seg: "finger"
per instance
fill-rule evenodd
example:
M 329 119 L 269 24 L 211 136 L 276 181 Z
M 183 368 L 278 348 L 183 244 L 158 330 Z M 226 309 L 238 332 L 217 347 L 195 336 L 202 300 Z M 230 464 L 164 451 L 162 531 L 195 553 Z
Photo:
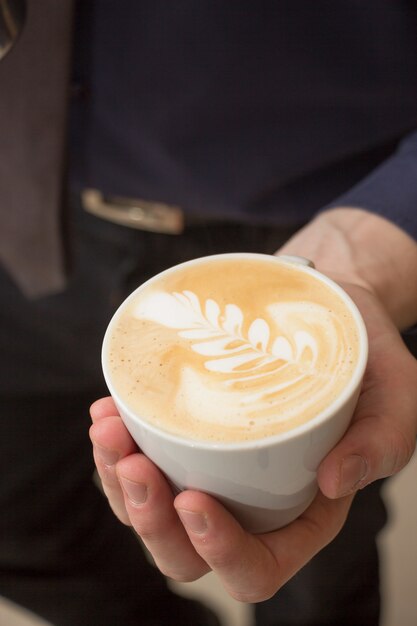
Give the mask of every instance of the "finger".
M 96 401 L 91 405 L 90 410 L 90 415 L 93 422 L 97 421 L 103 417 L 107 417 L 111 415 L 118 415 L 119 413 L 111 396 L 107 396 Z
M 233 517 L 216 501 L 204 494 L 195 492 L 185 492 L 177 496 L 175 505 L 182 521 L 196 550 L 217 574 L 229 594 L 237 600 L 250 603 L 263 601 L 274 595 L 279 588 L 333 538 L 343 525 L 352 498 L 335 501 L 326 500 L 321 493 L 307 513 L 287 527 L 276 532 L 257 536 L 246 533 Z
M 405 466 L 411 458 L 415 447 L 417 424 L 417 366 L 415 360 L 400 346 L 401 354 L 389 371 L 384 372 L 378 367 L 378 377 L 374 377 L 371 371 L 364 383 L 364 388 L 359 401 L 353 422 L 345 436 L 323 461 L 318 470 L 318 479 L 320 487 L 324 494 L 330 498 L 336 498 L 353 492 L 378 479 L 393 475 Z M 395 344 L 390 359 L 386 359 L 387 363 L 392 365 L 393 355 L 398 348 Z
M 175 506 L 191 541 L 196 551 L 217 575 L 228 593 L 237 600 L 244 602 L 256 602 L 271 596 L 277 588 L 277 571 L 275 559 L 269 549 L 261 543 L 257 537 L 244 531 L 232 515 L 225 510 L 219 503 L 205 494 L 197 492 L 183 492 L 176 497 Z
M 116 473 L 116 463 L 121 459 L 137 451 L 137 447 L 122 422 L 120 416 L 113 416 L 105 417 L 103 416 L 90 427 L 90 437 L 93 444 L 93 454 L 99 476 L 102 484 L 103 490 L 109 501 L 110 506 L 118 518 L 125 524 L 130 524 L 124 503 L 124 498 Z
M 117 464 L 117 474 L 123 488 L 125 506 L 131 523 L 152 555 L 156 564 L 162 573 L 175 580 L 184 582 L 197 579 L 209 571 L 209 567 L 195 551 L 173 506 L 174 497 L 171 488 L 162 474 L 148 458 L 140 454 L 128 456 Z

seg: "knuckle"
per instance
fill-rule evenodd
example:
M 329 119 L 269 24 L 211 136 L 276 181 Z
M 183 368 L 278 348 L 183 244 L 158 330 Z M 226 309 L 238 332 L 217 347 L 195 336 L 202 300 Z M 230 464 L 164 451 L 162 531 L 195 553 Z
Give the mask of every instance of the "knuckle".
M 219 538 L 214 535 L 208 539 L 205 535 L 198 540 L 198 546 L 196 537 L 194 537 L 194 543 L 202 556 L 210 564 L 213 569 L 225 572 L 241 571 L 245 571 L 249 574 L 252 569 L 248 554 L 244 533 L 241 530 L 241 535 L 237 534 L 228 537 L 228 541 Z
M 237 601 L 237 602 L 250 604 L 255 603 L 262 601 L 257 595 L 252 592 L 247 592 L 236 590 L 230 590 L 229 593 L 233 599 Z
M 151 545 L 156 549 L 163 548 L 167 543 L 171 533 L 171 527 L 168 525 L 162 525 L 155 521 L 149 518 L 145 512 L 139 512 L 135 511 L 134 516 L 134 523 L 136 531 L 147 545 Z
M 253 588 L 242 590 L 229 590 L 229 594 L 237 601 L 241 603 L 250 604 L 262 602 L 269 599 L 276 593 L 278 589 L 278 585 L 274 585 L 272 581 L 265 581 L 263 585 L 256 587 L 255 585 Z
M 202 563 L 194 558 L 190 559 L 185 552 L 183 555 L 183 561 L 176 552 L 175 556 L 172 552 L 161 552 L 153 546 L 148 547 L 150 555 L 153 560 L 155 565 L 165 577 L 179 583 L 190 583 L 197 580 L 210 571 L 209 567 L 206 563 Z
M 397 429 L 392 431 L 388 447 L 383 462 L 383 469 L 384 475 L 390 475 L 398 472 L 407 464 L 414 452 L 415 446 L 415 439 L 399 429 Z
M 223 554 L 221 555 L 211 552 L 205 550 L 204 557 L 211 565 L 213 569 L 221 571 L 231 568 L 232 562 L 229 557 Z
M 148 525 L 144 524 L 142 520 L 135 514 L 135 529 L 145 543 L 151 545 L 157 545 L 161 543 L 160 534 L 155 530 L 148 527 Z
M 158 568 L 163 575 L 168 578 L 176 582 L 181 583 L 188 583 L 193 582 L 199 578 L 199 576 L 194 575 L 190 572 L 184 572 L 178 571 L 172 568 L 165 566 L 158 565 Z
M 119 488 L 119 482 L 115 472 L 115 468 L 112 466 L 105 465 L 97 462 L 97 466 L 99 477 L 101 484 L 102 488 L 106 491 L 106 489 L 110 489 L 114 490 Z
M 249 556 L 247 560 L 242 559 L 242 551 L 233 551 L 233 552 L 205 555 L 204 557 L 214 571 L 222 572 L 230 580 L 240 581 L 239 584 L 228 588 L 228 593 L 237 601 L 241 603 L 256 603 L 269 599 L 274 595 L 281 584 L 281 574 L 274 558 L 264 559 L 252 558 L 253 556 Z
M 210 565 L 213 570 L 221 572 L 232 572 L 242 570 L 243 568 L 242 564 L 238 558 L 236 558 L 236 554 L 232 554 L 231 552 L 219 552 L 216 550 L 210 550 L 205 546 L 199 552 L 202 556 Z

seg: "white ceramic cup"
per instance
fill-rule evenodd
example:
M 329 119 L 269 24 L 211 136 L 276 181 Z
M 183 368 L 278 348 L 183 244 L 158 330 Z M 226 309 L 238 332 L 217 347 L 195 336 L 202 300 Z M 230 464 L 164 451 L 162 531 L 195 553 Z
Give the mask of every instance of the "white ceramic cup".
M 356 367 L 348 384 L 333 403 L 311 420 L 289 431 L 262 439 L 232 443 L 216 443 L 186 439 L 159 429 L 128 408 L 124 400 L 114 388 L 108 364 L 108 344 L 112 326 L 120 310 L 124 307 L 123 303 L 110 322 L 103 342 L 102 363 L 105 380 L 125 425 L 141 450 L 163 471 L 175 490 L 193 489 L 203 491 L 216 497 L 238 519 L 245 529 L 257 533 L 268 532 L 286 525 L 298 517 L 311 503 L 317 492 L 316 471 L 321 461 L 342 437 L 348 426 L 356 406 L 367 361 L 368 345 L 365 326 L 357 307 L 341 287 L 312 267 L 309 261 L 300 257 L 271 257 L 274 262 L 289 263 L 301 272 L 307 272 L 320 280 L 337 292 L 351 313 L 357 325 L 359 337 L 359 353 Z M 132 293 L 125 302 L 137 296 L 141 289 L 161 275 L 157 275 Z M 266 256 L 241 253 L 237 256 L 249 258 Z M 197 263 L 198 259 L 181 265 Z M 175 267 L 165 271 L 175 271 Z

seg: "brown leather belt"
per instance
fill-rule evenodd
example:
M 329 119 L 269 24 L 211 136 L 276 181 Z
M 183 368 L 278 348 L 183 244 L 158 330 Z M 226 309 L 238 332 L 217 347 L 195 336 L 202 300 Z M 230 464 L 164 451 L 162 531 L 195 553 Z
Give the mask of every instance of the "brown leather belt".
M 131 228 L 159 233 L 178 235 L 183 233 L 185 226 L 185 216 L 183 210 L 178 206 L 166 204 L 161 202 L 112 196 L 105 196 L 97 189 L 85 189 L 81 194 L 82 206 L 87 212 L 105 220 Z

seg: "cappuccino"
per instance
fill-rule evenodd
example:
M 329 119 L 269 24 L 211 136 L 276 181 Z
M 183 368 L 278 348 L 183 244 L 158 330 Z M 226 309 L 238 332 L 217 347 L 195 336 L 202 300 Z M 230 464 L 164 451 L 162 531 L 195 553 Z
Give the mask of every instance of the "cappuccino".
M 359 362 L 360 336 L 352 305 L 337 286 L 331 286 L 314 270 L 282 261 L 278 258 L 259 255 L 232 254 L 209 257 L 172 268 L 150 280 L 133 293 L 118 310 L 109 326 L 104 346 L 108 377 L 114 390 L 128 409 L 159 429 L 186 439 L 217 443 L 228 443 L 258 440 L 290 431 L 323 414 L 337 399 L 352 379 Z

